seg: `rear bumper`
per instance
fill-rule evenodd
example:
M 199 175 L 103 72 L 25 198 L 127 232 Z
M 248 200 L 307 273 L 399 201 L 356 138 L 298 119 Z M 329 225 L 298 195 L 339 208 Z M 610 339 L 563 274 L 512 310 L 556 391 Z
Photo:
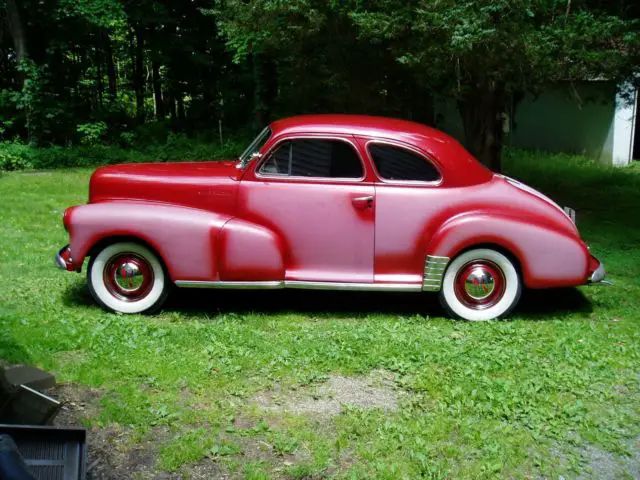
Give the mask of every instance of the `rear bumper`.
M 611 285 L 611 283 L 605 280 L 606 272 L 603 264 L 599 260 L 592 256 L 591 257 L 591 265 L 589 278 L 587 283 L 590 285 Z
M 61 269 L 69 271 L 73 271 L 77 270 L 73 266 L 73 262 L 71 257 L 71 253 L 70 246 L 66 245 L 61 249 L 59 251 L 54 257 L 54 261 L 56 266 Z

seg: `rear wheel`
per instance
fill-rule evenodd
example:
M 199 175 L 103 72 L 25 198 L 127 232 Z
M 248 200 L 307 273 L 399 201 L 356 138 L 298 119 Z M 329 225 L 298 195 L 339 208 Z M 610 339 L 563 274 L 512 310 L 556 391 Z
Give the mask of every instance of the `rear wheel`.
M 444 275 L 442 288 L 440 292 L 440 300 L 444 308 L 452 315 L 470 321 L 481 321 L 499 318 L 507 316 L 516 305 L 520 297 L 522 288 L 519 274 L 511 260 L 503 254 L 495 250 L 484 248 L 480 248 L 465 252 L 454 259 L 449 265 Z
M 107 310 L 123 313 L 153 313 L 159 309 L 168 295 L 169 283 L 162 265 L 159 259 L 151 250 L 144 246 L 133 242 L 119 242 L 107 246 L 91 258 L 87 274 L 89 289 L 95 301 Z

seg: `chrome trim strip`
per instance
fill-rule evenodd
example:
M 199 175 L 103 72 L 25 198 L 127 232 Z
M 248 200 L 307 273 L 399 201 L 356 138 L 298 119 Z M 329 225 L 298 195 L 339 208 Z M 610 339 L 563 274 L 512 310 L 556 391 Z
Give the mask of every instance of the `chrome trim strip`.
M 199 281 L 179 280 L 174 283 L 179 287 L 194 288 L 215 288 L 238 289 L 277 289 L 284 288 L 301 289 L 324 290 L 374 291 L 418 292 L 423 289 L 421 284 L 396 283 L 360 283 L 338 282 L 293 281 L 257 281 L 253 282 L 237 281 Z
M 292 281 L 285 281 L 285 288 L 306 289 L 329 290 L 369 291 L 381 291 L 418 292 L 422 290 L 420 284 L 394 283 L 359 283 L 337 282 Z
M 425 261 L 424 273 L 422 290 L 427 291 L 436 292 L 440 291 L 445 271 L 450 259 L 449 257 L 427 255 Z
M 275 142 L 261 158 L 254 168 L 254 174 L 256 178 L 266 181 L 273 181 L 316 182 L 327 182 L 350 183 L 362 183 L 367 177 L 367 167 L 353 136 L 349 135 L 341 136 L 343 134 L 303 134 L 299 135 L 293 134 L 289 134 L 276 140 Z M 321 177 L 293 176 L 286 174 L 270 174 L 261 172 L 262 167 L 270 158 L 280 145 L 287 141 L 300 140 L 298 139 L 307 140 L 315 139 L 326 140 L 341 141 L 348 144 L 353 150 L 360 162 L 362 167 L 362 176 L 357 178 L 345 177 Z
M 413 146 L 400 141 L 385 139 L 371 139 L 365 143 L 365 149 L 370 161 L 373 170 L 379 181 L 384 184 L 404 186 L 439 186 L 443 181 L 442 169 L 438 163 L 432 157 L 432 156 Z M 386 179 L 379 174 L 372 156 L 369 150 L 370 144 L 380 144 L 408 150 L 420 157 L 434 167 L 441 177 L 437 180 L 433 181 L 398 180 Z
M 280 281 L 255 281 L 251 282 L 245 281 L 199 281 L 179 280 L 174 283 L 179 287 L 198 288 L 215 288 L 238 289 L 278 289 L 283 288 L 284 284 Z
M 566 206 L 562 208 L 565 213 L 575 225 L 576 221 L 576 211 L 572 208 Z

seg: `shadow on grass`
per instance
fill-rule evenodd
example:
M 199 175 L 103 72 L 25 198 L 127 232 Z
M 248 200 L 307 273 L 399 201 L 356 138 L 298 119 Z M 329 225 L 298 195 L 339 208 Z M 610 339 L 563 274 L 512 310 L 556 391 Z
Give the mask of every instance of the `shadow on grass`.
M 591 303 L 581 290 L 577 288 L 558 288 L 556 289 L 530 290 L 524 290 L 520 301 L 515 310 L 514 314 L 518 316 L 533 320 L 544 320 L 549 318 L 567 315 L 586 314 L 593 312 L 593 307 Z
M 197 289 L 173 288 L 163 308 L 164 311 L 177 312 L 189 317 L 220 314 L 280 314 L 291 313 L 295 314 L 332 316 L 338 318 L 384 314 L 388 315 L 441 317 L 446 315 L 444 310 L 440 305 L 437 294 L 429 293 L 367 292 L 299 290 L 294 289 L 276 290 L 241 290 Z M 592 304 L 578 288 L 562 288 L 564 289 L 525 290 L 513 315 L 527 319 L 542 320 L 567 314 L 586 313 L 592 312 Z M 66 306 L 93 306 L 98 309 L 85 283 L 71 285 L 63 294 L 63 301 Z
M 31 358 L 28 352 L 6 331 L 0 331 L 0 367 L 2 367 L 2 363 L 5 362 L 11 364 L 26 364 L 30 362 Z
M 87 306 L 96 305 L 96 304 L 88 290 L 86 283 L 74 283 L 63 292 L 62 299 L 65 306 Z
M 439 303 L 437 294 L 361 292 L 342 292 L 299 290 L 260 291 L 242 290 L 199 290 L 175 289 L 170 296 L 164 310 L 179 312 L 187 316 L 197 316 L 219 313 L 230 313 L 239 314 L 254 313 L 273 314 L 296 313 L 306 315 L 321 315 L 339 318 L 380 314 L 407 316 L 444 316 L 445 312 Z M 525 319 L 539 320 L 571 314 L 592 312 L 592 305 L 580 290 L 573 288 L 543 290 L 525 290 L 514 314 Z

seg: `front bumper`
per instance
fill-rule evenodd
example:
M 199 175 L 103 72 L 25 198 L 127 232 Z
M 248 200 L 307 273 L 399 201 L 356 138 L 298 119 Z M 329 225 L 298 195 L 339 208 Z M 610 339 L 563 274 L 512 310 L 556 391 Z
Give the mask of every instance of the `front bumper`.
M 73 262 L 72 260 L 70 246 L 66 245 L 55 255 L 54 260 L 55 264 L 58 268 L 69 271 L 73 271 L 77 270 L 73 267 Z

